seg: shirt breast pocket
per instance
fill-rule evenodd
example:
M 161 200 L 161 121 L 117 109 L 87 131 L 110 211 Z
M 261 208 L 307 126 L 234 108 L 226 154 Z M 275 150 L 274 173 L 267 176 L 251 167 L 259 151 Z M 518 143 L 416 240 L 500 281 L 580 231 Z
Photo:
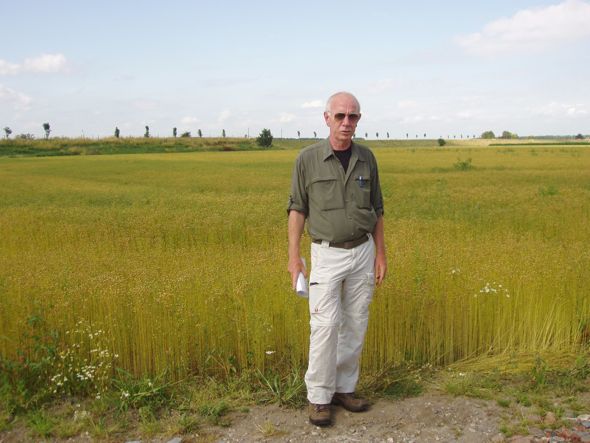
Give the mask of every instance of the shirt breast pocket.
M 369 209 L 371 208 L 371 179 L 369 175 L 359 175 L 353 178 L 355 183 L 354 188 L 354 192 L 356 199 L 357 204 L 360 208 Z
M 342 195 L 338 180 L 334 177 L 321 177 L 311 181 L 309 194 L 311 199 L 315 200 L 321 210 L 327 210 L 340 209 L 344 207 Z

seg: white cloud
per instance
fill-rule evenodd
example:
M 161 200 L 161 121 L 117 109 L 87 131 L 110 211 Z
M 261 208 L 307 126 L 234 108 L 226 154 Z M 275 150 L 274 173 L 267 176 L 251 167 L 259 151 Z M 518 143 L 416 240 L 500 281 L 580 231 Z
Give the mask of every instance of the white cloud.
M 566 43 L 590 37 L 590 3 L 582 0 L 566 0 L 560 4 L 539 8 L 521 10 L 511 17 L 496 20 L 486 25 L 481 32 L 458 37 L 456 41 L 467 53 L 486 56 L 513 53 L 529 52 L 533 51 L 540 52 L 548 47 Z
M 137 100 L 132 103 L 135 108 L 141 111 L 152 111 L 157 109 L 158 108 L 158 104 L 154 101 L 150 100 Z
M 281 113 L 279 118 L 279 122 L 282 123 L 287 123 L 292 121 L 295 119 L 295 115 L 294 114 L 286 113 Z
M 402 124 L 411 124 L 425 122 L 431 121 L 430 122 L 440 121 L 442 119 L 438 116 L 434 115 L 411 115 L 413 116 L 408 116 L 403 118 L 401 121 Z
M 29 108 L 32 101 L 31 97 L 27 96 L 27 95 L 4 86 L 0 83 L 0 104 L 4 104 L 12 107 L 16 110 L 25 110 Z
M 322 100 L 311 100 L 313 101 L 304 102 L 301 106 L 301 108 L 307 109 L 308 108 L 321 108 L 325 105 L 324 104 Z
M 40 56 L 32 58 L 26 58 L 23 63 L 11 63 L 4 60 L 0 59 L 0 75 L 16 75 L 23 72 L 42 73 L 52 73 L 67 72 L 67 62 L 66 57 L 62 54 L 58 53 L 56 54 L 44 54 Z
M 467 111 L 460 111 L 456 113 L 456 116 L 460 119 L 469 119 L 473 117 L 473 113 L 471 111 L 465 110 Z
M 588 115 L 588 111 L 585 104 L 571 104 L 552 102 L 533 109 L 532 107 L 531 112 L 536 115 L 546 116 L 553 117 L 577 117 L 584 116 Z
M 218 117 L 218 123 L 222 123 L 228 119 L 231 115 L 231 113 L 230 111 L 226 109 L 221 112 Z
M 370 94 L 376 94 L 384 92 L 393 88 L 395 85 L 394 79 L 384 79 L 378 80 L 368 85 L 367 90 Z
M 412 100 L 401 100 L 397 102 L 397 104 L 398 108 L 403 109 L 407 109 L 416 108 L 418 104 L 416 101 Z
M 189 125 L 191 124 L 198 123 L 200 120 L 196 117 L 190 116 L 186 116 L 181 119 L 181 123 Z
M 0 75 L 14 75 L 18 73 L 20 69 L 20 66 L 16 64 L 11 63 L 4 60 L 0 59 Z
M 24 70 L 32 72 L 51 73 L 63 72 L 66 68 L 67 63 L 64 54 L 44 54 L 35 58 L 26 58 L 23 64 Z

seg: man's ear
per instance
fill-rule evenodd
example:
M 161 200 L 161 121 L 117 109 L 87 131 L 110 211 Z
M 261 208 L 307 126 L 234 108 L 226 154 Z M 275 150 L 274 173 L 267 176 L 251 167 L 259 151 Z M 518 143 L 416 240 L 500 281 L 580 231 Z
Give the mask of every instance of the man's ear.
M 323 115 L 324 115 L 324 118 L 327 126 L 329 126 L 328 119 L 329 121 L 329 113 L 325 111 Z

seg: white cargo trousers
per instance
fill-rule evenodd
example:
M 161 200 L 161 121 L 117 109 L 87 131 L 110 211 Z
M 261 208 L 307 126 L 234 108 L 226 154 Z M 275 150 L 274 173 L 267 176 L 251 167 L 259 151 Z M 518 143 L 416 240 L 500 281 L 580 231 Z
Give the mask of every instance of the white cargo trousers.
M 368 241 L 352 249 L 333 248 L 325 241 L 320 244 L 311 243 L 311 271 L 309 279 L 309 302 L 311 331 L 308 369 L 305 376 L 308 401 L 317 404 L 329 404 L 335 392 L 350 393 L 355 391 L 359 375 L 359 362 L 368 322 L 369 306 L 374 290 L 374 272 L 375 244 L 370 234 Z

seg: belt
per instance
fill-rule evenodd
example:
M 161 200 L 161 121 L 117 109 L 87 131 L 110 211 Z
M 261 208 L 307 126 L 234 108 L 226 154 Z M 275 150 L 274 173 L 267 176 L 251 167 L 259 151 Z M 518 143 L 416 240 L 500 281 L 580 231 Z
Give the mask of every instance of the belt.
M 330 242 L 328 247 L 347 249 L 351 249 L 360 245 L 368 241 L 369 237 L 370 236 L 366 235 L 366 234 L 354 240 L 343 242 Z M 313 243 L 320 244 L 322 243 L 322 240 L 312 240 Z

